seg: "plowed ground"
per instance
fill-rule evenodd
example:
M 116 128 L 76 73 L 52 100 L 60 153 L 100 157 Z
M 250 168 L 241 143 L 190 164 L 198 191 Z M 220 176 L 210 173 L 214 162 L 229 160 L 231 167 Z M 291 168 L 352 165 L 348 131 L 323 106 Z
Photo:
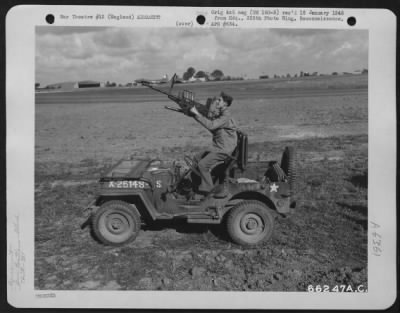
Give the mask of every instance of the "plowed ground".
M 367 290 L 367 232 L 368 224 L 367 193 L 368 181 L 367 90 L 363 82 L 353 78 L 352 84 L 335 84 L 336 88 L 316 84 L 296 89 L 284 82 L 273 90 L 269 84 L 253 85 L 246 83 L 224 86 L 237 100 L 231 109 L 243 130 L 249 134 L 249 152 L 251 165 L 247 176 L 257 178 L 264 168 L 258 160 L 279 160 L 284 147 L 291 144 L 296 150 L 299 176 L 297 186 L 297 207 L 293 214 L 285 218 L 277 216 L 274 234 L 269 242 L 254 248 L 246 248 L 233 244 L 227 237 L 224 225 L 208 226 L 169 222 L 146 225 L 134 242 L 119 248 L 104 246 L 93 238 L 89 226 L 81 228 L 87 217 L 83 209 L 93 198 L 96 192 L 96 181 L 119 159 L 125 156 L 157 156 L 167 160 L 181 159 L 184 154 L 192 154 L 209 144 L 210 136 L 190 118 L 164 110 L 162 105 L 169 104 L 163 97 L 153 96 L 150 102 L 138 101 L 152 94 L 142 90 L 137 95 L 131 90 L 104 90 L 38 95 L 36 102 L 35 183 L 35 288 L 62 290 L 93 289 L 121 290 L 197 290 L 304 291 L 311 285 L 350 285 L 355 288 L 361 285 Z M 199 92 L 200 98 L 207 93 L 205 87 L 186 86 Z

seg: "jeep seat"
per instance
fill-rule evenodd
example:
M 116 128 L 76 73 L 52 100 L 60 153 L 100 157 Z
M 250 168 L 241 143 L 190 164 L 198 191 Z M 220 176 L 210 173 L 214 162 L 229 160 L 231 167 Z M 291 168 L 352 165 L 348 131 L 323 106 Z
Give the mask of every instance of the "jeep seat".
M 228 181 L 229 183 L 229 178 L 235 178 L 235 174 L 237 169 L 243 173 L 247 166 L 248 156 L 248 139 L 246 134 L 240 131 L 237 131 L 237 145 L 232 154 L 230 155 L 227 154 L 227 158 L 222 162 L 218 163 L 214 168 L 215 169 L 218 167 L 219 174 L 218 177 L 219 184 L 213 186 L 215 187 L 212 192 L 214 198 L 223 198 L 228 195 L 227 186 Z M 215 179 L 214 184 L 217 183 Z
M 237 131 L 237 144 L 232 154 L 226 154 L 226 159 L 214 165 L 212 171 L 215 169 L 219 172 L 219 180 L 222 184 L 222 182 L 229 177 L 234 178 L 236 170 L 240 170 L 242 173 L 246 169 L 248 157 L 248 142 L 247 135 L 241 131 Z
M 211 169 L 214 185 L 219 181 L 219 184 L 227 182 L 228 178 L 234 178 L 236 170 L 243 172 L 246 168 L 248 159 L 248 140 L 246 134 L 238 130 L 237 133 L 237 144 L 232 154 L 225 154 L 226 156 L 225 160 L 216 163 Z M 189 166 L 191 167 L 190 171 L 195 174 L 192 178 L 192 180 L 197 180 L 197 178 L 203 179 L 201 173 L 197 169 L 197 165 L 195 166 Z M 196 184 L 200 184 L 199 180 Z
M 224 163 L 226 163 L 225 177 L 234 177 L 235 170 L 237 169 L 242 172 L 246 169 L 247 165 L 248 157 L 248 139 L 247 134 L 237 130 L 237 145 L 235 149 L 232 154 L 228 157 Z

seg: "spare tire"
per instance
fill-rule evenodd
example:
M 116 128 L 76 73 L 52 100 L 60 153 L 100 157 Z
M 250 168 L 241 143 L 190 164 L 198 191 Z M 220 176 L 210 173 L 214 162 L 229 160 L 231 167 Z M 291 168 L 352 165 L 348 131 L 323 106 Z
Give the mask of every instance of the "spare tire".
M 292 195 L 295 191 L 296 172 L 295 163 L 295 155 L 294 148 L 292 147 L 286 147 L 282 155 L 281 163 L 281 167 L 285 173 L 288 179 L 288 181 L 290 188 L 291 193 Z
M 271 182 L 277 182 L 286 181 L 287 177 L 286 173 L 283 170 L 276 161 L 271 161 L 269 164 L 269 166 L 265 174 L 265 177 Z

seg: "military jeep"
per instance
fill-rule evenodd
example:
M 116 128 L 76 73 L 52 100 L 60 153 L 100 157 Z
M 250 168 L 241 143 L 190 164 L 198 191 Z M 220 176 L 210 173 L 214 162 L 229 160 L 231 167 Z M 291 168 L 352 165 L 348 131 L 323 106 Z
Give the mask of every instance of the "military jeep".
M 122 160 L 111 169 L 99 182 L 98 194 L 88 207 L 91 212 L 90 218 L 93 231 L 98 240 L 105 244 L 117 246 L 129 243 L 136 238 L 142 225 L 159 220 L 183 219 L 188 223 L 223 224 L 233 242 L 246 246 L 256 245 L 268 240 L 273 232 L 275 215 L 287 215 L 295 205 L 293 199 L 295 176 L 294 150 L 291 146 L 284 149 L 280 164 L 276 161 L 269 161 L 261 179 L 257 180 L 244 177 L 248 161 L 248 142 L 247 135 L 239 131 L 237 146 L 232 154 L 227 156 L 224 162 L 218 164 L 211 170 L 214 186 L 211 192 L 202 199 L 196 200 L 194 196 L 201 181 L 201 176 L 192 158 L 185 155 L 186 169 L 175 162 L 169 167 L 160 159 L 134 159 Z

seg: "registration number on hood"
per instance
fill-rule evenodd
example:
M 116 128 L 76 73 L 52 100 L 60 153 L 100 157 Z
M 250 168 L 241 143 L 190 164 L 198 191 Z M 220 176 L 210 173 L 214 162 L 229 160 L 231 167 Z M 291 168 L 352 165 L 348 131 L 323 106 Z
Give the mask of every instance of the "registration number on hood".
M 138 180 L 133 181 L 129 180 L 130 181 L 127 180 L 123 181 L 110 181 L 108 185 L 109 188 L 126 188 L 145 189 L 150 188 L 150 184 L 144 181 L 136 181 Z M 155 187 L 158 188 L 162 188 L 162 182 L 161 180 L 157 180 L 155 183 Z

